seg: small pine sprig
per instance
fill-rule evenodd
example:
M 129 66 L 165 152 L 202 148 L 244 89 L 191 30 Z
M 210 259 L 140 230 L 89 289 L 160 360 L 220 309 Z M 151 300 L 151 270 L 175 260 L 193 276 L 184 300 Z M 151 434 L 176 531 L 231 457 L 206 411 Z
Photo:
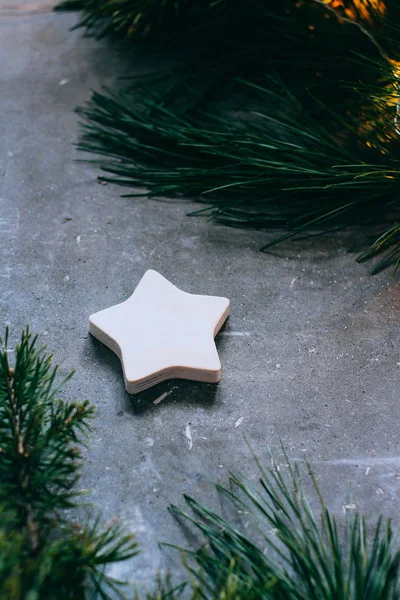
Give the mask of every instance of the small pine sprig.
M 138 552 L 134 536 L 123 534 L 121 526 L 115 523 L 102 527 L 98 518 L 84 527 L 68 520 L 64 511 L 78 506 L 76 489 L 82 459 L 80 449 L 95 409 L 87 402 L 66 403 L 56 397 L 61 387 L 55 384 L 57 368 L 52 368 L 51 356 L 45 354 L 43 348 L 37 348 L 37 340 L 26 328 L 15 351 L 15 364 L 12 368 L 9 363 L 7 330 L 0 354 L 0 596 L 12 600 L 83 599 L 94 593 L 105 599 L 118 592 L 119 585 L 105 574 L 104 569 L 108 564 L 134 556 Z
M 252 526 L 244 534 L 241 528 L 226 520 L 190 496 L 184 496 L 190 512 L 186 512 L 175 506 L 171 506 L 171 513 L 193 524 L 201 533 L 205 543 L 199 551 L 190 551 L 180 548 L 192 578 L 193 599 L 216 600 L 397 600 L 400 592 L 400 552 L 397 538 L 390 522 L 379 517 L 372 531 L 368 529 L 365 519 L 353 505 L 348 516 L 347 532 L 343 533 L 343 529 L 326 505 L 310 465 L 304 463 L 310 480 L 309 490 L 313 490 L 320 506 L 319 515 L 312 510 L 309 497 L 305 491 L 304 474 L 297 463 L 291 463 L 285 452 L 283 465 L 278 465 L 271 456 L 272 466 L 265 469 L 260 465 L 261 474 L 258 487 L 235 475 L 230 476 L 230 487 L 216 486 L 223 495 Z M 247 532 L 253 528 L 253 536 Z

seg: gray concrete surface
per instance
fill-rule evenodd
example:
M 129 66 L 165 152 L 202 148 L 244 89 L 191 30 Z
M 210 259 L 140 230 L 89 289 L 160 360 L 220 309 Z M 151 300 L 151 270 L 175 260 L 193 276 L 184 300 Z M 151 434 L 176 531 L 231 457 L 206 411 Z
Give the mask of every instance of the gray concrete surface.
M 268 445 L 278 453 L 281 438 L 292 458 L 308 457 L 314 466 L 330 507 L 342 514 L 352 481 L 354 501 L 373 518 L 380 512 L 397 518 L 400 493 L 399 405 L 400 370 L 400 286 L 387 272 L 371 278 L 367 266 L 356 266 L 345 234 L 280 247 L 275 255 L 261 255 L 257 249 L 270 234 L 226 229 L 186 215 L 192 206 L 184 202 L 162 202 L 119 198 L 119 188 L 97 184 L 95 168 L 76 162 L 77 117 L 72 110 L 90 96 L 90 90 L 110 83 L 127 68 L 115 49 L 68 31 L 77 16 L 4 10 L 4 0 L 0 15 L 0 108 L 1 130 L 0 161 L 0 306 L 2 322 L 10 325 L 14 343 L 27 322 L 47 345 L 64 374 L 76 368 L 77 372 L 64 391 L 66 399 L 89 398 L 96 404 L 98 415 L 86 459 L 83 483 L 106 518 L 119 517 L 137 534 L 144 552 L 133 564 L 119 566 L 115 573 L 149 583 L 157 569 L 170 566 L 176 574 L 176 555 L 157 546 L 158 540 L 185 544 L 185 534 L 166 511 L 170 502 L 180 503 L 185 491 L 218 509 L 220 500 L 213 490 L 213 481 L 226 482 L 228 470 L 240 470 L 255 479 L 258 471 L 245 442 L 245 436 L 259 456 L 266 459 Z M 228 296 L 233 304 L 230 318 L 217 340 L 224 373 L 218 386 L 172 381 L 134 398 L 125 393 L 118 358 L 88 336 L 88 314 L 126 299 L 148 267 L 157 270 L 185 291 Z M 152 404 L 165 390 L 171 393 L 158 405 Z M 194 444 L 189 448 L 188 427 Z

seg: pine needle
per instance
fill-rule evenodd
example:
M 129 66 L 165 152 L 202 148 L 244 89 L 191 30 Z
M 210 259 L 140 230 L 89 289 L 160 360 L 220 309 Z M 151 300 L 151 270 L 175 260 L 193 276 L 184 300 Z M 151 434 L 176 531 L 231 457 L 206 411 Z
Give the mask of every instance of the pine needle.
M 304 470 L 298 463 L 291 464 L 285 453 L 284 465 L 273 463 L 271 467 L 262 468 L 258 488 L 236 475 L 231 476 L 229 489 L 217 485 L 220 492 L 234 508 L 239 522 L 244 518 L 247 522 L 245 535 L 240 525 L 235 526 L 190 496 L 184 496 L 190 513 L 175 506 L 171 507 L 171 513 L 195 526 L 206 543 L 197 551 L 180 550 L 186 558 L 185 563 L 191 575 L 194 589 L 194 598 L 245 600 L 394 600 L 400 594 L 399 579 L 400 550 L 390 522 L 384 523 L 381 516 L 369 533 L 364 517 L 355 509 L 347 515 L 347 532 L 343 534 L 341 526 L 325 504 L 312 469 L 307 463 L 303 464 L 309 476 L 306 482 Z M 319 513 L 315 513 L 305 489 L 306 484 L 320 504 Z
M 207 49 L 157 82 L 157 93 L 151 85 L 136 88 L 134 79 L 128 89 L 97 91 L 79 113 L 85 118 L 79 149 L 101 156 L 94 162 L 106 173 L 101 180 L 143 190 L 131 195 L 193 198 L 210 207 L 200 213 L 227 226 L 285 230 L 261 248 L 265 251 L 276 243 L 307 233 L 322 233 L 334 228 L 373 225 L 376 241 L 365 245 L 358 262 L 384 254 L 374 267 L 374 273 L 392 264 L 397 270 L 400 254 L 396 225 L 400 207 L 396 192 L 399 179 L 399 73 L 400 5 L 397 1 L 332 3 L 328 0 L 290 0 L 272 5 L 256 0 L 244 4 L 233 0 L 187 3 L 143 0 L 82 1 L 66 3 L 84 11 L 82 25 L 90 29 L 104 22 L 103 33 L 118 30 L 120 18 L 125 37 L 137 37 L 128 20 L 147 23 L 145 29 L 159 39 L 185 37 L 194 49 L 207 39 Z
M 8 336 L 7 330 L 0 355 L 0 597 L 9 600 L 77 600 L 89 597 L 95 592 L 102 598 L 114 598 L 121 586 L 103 571 L 106 565 L 135 556 L 138 547 L 132 535 L 126 534 L 117 523 L 102 527 L 98 518 L 84 527 L 68 520 L 65 510 L 77 507 L 79 494 L 76 489 L 82 457 L 79 448 L 82 444 L 95 410 L 87 403 L 66 403 L 56 397 L 59 390 L 55 383 L 57 369 L 52 369 L 51 356 L 37 348 L 37 340 L 26 328 L 16 349 L 14 368 L 9 365 Z

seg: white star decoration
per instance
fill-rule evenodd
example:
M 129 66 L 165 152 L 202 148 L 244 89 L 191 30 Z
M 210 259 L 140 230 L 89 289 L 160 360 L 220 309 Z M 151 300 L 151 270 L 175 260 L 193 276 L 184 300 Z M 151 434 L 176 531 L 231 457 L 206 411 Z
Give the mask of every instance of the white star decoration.
M 118 355 L 122 364 L 127 393 L 134 394 L 144 390 L 166 379 L 177 378 L 213 383 L 219 381 L 221 368 L 220 362 L 214 341 L 216 335 L 228 316 L 230 303 L 226 298 L 190 294 L 180 290 L 155 271 L 147 270 L 134 292 L 125 302 L 93 314 L 89 318 L 89 332 Z

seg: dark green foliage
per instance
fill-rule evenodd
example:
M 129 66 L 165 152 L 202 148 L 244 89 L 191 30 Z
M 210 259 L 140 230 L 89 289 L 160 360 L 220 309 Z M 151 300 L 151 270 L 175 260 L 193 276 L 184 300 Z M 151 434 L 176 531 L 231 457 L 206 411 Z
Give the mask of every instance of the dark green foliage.
M 305 231 L 329 229 L 361 223 L 382 224 L 378 242 L 374 242 L 358 259 L 362 261 L 390 248 L 375 270 L 396 262 L 400 254 L 397 226 L 383 235 L 385 224 L 399 208 L 397 190 L 400 174 L 397 156 L 400 148 L 398 138 L 390 139 L 394 110 L 388 106 L 377 122 L 375 105 L 365 106 L 365 114 L 371 116 L 368 129 L 361 134 L 352 117 L 343 118 L 315 102 L 315 108 L 326 115 L 325 123 L 320 125 L 291 93 L 282 85 L 270 83 L 268 87 L 254 89 L 254 99 L 261 107 L 254 110 L 242 110 L 234 115 L 192 114 L 171 111 L 164 103 L 135 92 L 116 92 L 94 93 L 91 101 L 82 112 L 89 123 L 84 126 L 79 149 L 106 156 L 95 162 L 110 175 L 101 178 L 127 186 L 145 187 L 149 196 L 190 196 L 211 206 L 201 212 L 226 225 L 268 228 L 286 227 L 290 230 L 263 248 Z M 335 126 L 341 130 L 340 142 L 330 131 Z M 265 105 L 275 107 L 267 110 L 261 106 Z
M 320 514 L 314 514 L 304 488 L 304 481 L 297 463 L 293 467 L 285 454 L 284 464 L 279 466 L 274 463 L 270 468 L 262 469 L 258 487 L 254 487 L 239 477 L 232 475 L 230 489 L 218 487 L 219 491 L 238 509 L 238 514 L 258 527 L 258 543 L 252 542 L 249 536 L 192 498 L 184 496 L 192 514 L 185 513 L 173 505 L 171 512 L 190 521 L 204 536 L 206 544 L 198 551 L 186 553 L 195 591 L 193 597 L 210 600 L 394 600 L 399 597 L 400 587 L 398 542 L 390 524 L 379 519 L 369 538 L 365 519 L 355 509 L 348 517 L 348 526 L 345 536 L 340 530 L 340 525 L 325 505 L 312 470 L 306 465 L 309 475 L 309 484 L 320 504 Z
M 189 26 L 191 20 L 197 18 L 202 20 L 210 16 L 210 8 L 209 3 L 203 0 L 89 0 L 63 0 L 55 9 L 60 11 L 79 10 L 84 14 L 76 27 L 84 27 L 99 38 L 110 34 L 117 35 L 128 40 L 133 39 L 137 40 L 149 37 L 161 37 L 182 34 L 185 27 Z M 192 23 L 195 28 L 196 23 Z
M 51 357 L 36 348 L 36 341 L 26 329 L 16 349 L 15 366 L 11 369 L 8 358 L 7 333 L 0 358 L 0 597 L 9 600 L 83 599 L 91 597 L 108 598 L 111 591 L 117 592 L 118 584 L 104 573 L 104 567 L 112 562 L 124 560 L 136 554 L 137 548 L 133 536 L 124 534 L 116 523 L 102 528 L 97 518 L 90 524 L 82 526 L 67 519 L 65 510 L 76 506 L 78 493 L 75 488 L 78 481 L 81 462 L 80 446 L 93 414 L 93 409 L 88 402 L 67 404 L 56 398 L 60 388 L 55 385 L 56 371 L 51 364 Z
M 254 228 L 284 228 L 285 233 L 274 238 L 273 244 L 300 233 L 317 232 L 361 224 L 374 225 L 372 233 L 368 232 L 359 262 L 383 253 L 383 258 L 375 264 L 374 273 L 391 264 L 399 267 L 400 249 L 397 219 L 400 207 L 397 193 L 400 152 L 397 116 L 399 64 L 396 60 L 400 35 L 400 4 L 395 1 L 343 1 L 337 10 L 326 1 L 311 0 L 270 3 L 253 0 L 243 4 L 230 0 L 174 5 L 181 15 L 187 15 L 191 36 L 195 40 L 193 27 L 200 24 L 209 48 L 183 67 L 167 76 L 156 95 L 151 85 L 138 90 L 134 83 L 126 90 L 97 92 L 80 112 L 86 120 L 79 149 L 105 156 L 97 161 L 101 169 L 113 175 L 104 179 L 128 186 L 145 188 L 149 196 L 191 196 L 210 206 L 203 213 L 227 225 Z M 147 1 L 142 3 L 120 0 L 109 25 L 121 14 L 138 15 L 170 4 Z M 82 1 L 81 6 L 92 24 L 97 23 L 102 6 L 110 8 L 114 2 L 95 4 Z M 206 9 L 201 18 L 195 18 L 195 7 L 200 4 Z M 164 33 L 170 31 L 165 21 L 159 25 Z
M 83 11 L 83 18 L 76 27 L 85 27 L 90 31 L 94 30 L 99 38 L 110 33 L 117 33 L 128 38 L 146 36 L 155 25 L 165 25 L 163 18 L 166 12 L 175 12 L 175 2 L 167 0 L 150 1 L 146 0 L 134 0 L 122 2 L 118 0 L 65 0 L 55 8 L 60 11 L 71 10 L 78 10 Z

